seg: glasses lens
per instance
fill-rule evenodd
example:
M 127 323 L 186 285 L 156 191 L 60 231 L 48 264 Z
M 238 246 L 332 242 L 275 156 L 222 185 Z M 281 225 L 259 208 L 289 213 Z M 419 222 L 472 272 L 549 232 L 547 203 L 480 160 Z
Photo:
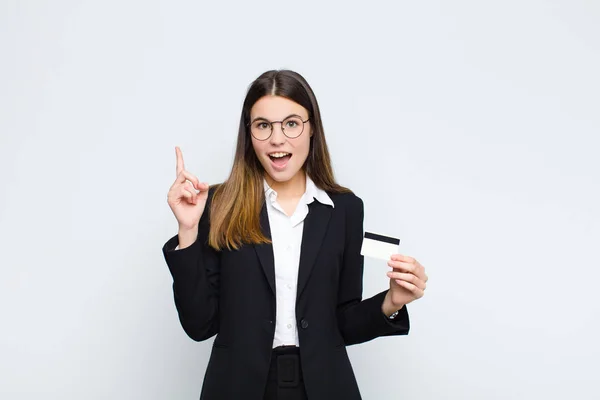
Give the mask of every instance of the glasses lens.
M 301 118 L 296 116 L 291 116 L 283 121 L 282 128 L 286 136 L 293 138 L 297 137 L 303 132 L 304 124 Z
M 270 123 L 260 120 L 258 121 L 254 121 L 251 126 L 251 132 L 252 136 L 259 140 L 266 140 L 271 134 L 271 127 Z

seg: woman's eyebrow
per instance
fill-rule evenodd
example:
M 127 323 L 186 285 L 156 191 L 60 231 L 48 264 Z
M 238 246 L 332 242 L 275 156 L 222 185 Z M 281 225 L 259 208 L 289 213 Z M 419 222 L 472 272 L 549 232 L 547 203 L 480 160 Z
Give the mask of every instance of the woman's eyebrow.
M 250 121 L 253 122 L 258 120 L 262 120 L 270 122 L 273 122 L 264 117 L 259 116 L 255 118 Z M 288 118 L 296 116 L 295 117 L 303 118 L 300 115 L 296 114 L 291 114 L 280 120 L 282 121 Z
M 260 120 L 269 121 L 265 118 L 260 116 L 258 117 L 257 117 L 251 120 L 251 122 L 258 121 L 256 120 Z

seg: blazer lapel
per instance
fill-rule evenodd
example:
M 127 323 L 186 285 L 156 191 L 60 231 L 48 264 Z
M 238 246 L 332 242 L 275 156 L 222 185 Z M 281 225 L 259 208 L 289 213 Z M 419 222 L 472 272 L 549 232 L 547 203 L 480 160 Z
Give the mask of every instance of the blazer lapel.
M 257 254 L 266 277 L 274 295 L 275 293 L 275 281 L 274 258 L 273 247 L 271 243 L 267 244 L 253 245 Z M 260 223 L 262 231 L 268 239 L 272 240 L 266 205 L 267 204 L 263 204 L 260 215 Z
M 297 297 L 299 297 L 305 286 L 315 263 L 316 258 L 321 247 L 330 220 L 332 207 L 322 204 L 316 200 L 309 204 L 309 211 L 304 222 L 298 277 Z

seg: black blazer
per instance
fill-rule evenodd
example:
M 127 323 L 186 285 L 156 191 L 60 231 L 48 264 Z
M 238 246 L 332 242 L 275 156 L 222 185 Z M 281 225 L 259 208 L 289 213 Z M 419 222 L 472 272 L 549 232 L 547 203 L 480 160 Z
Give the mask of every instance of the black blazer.
M 216 400 L 259 400 L 263 398 L 270 364 L 276 317 L 274 259 L 272 245 L 243 245 L 239 250 L 218 252 L 207 246 L 210 202 L 215 191 L 211 188 L 205 211 L 200 221 L 197 241 L 189 247 L 174 251 L 179 242 L 177 235 L 167 241 L 162 250 L 173 279 L 174 300 L 182 327 L 192 340 L 202 341 L 216 335 L 204 379 L 201 399 Z M 308 398 L 312 400 L 338 399 L 351 400 L 362 399 L 346 350 L 346 346 L 368 341 L 379 336 L 408 334 L 409 328 L 408 312 L 404 306 L 395 321 L 390 321 L 380 309 L 387 290 L 362 301 L 363 258 L 360 254 L 363 234 L 363 201 L 353 194 L 329 194 L 336 207 L 324 205 L 315 200 L 309 206 L 309 212 L 304 222 L 297 291 L 296 312 L 303 376 Z M 262 207 L 260 218 L 262 231 L 271 239 L 266 206 Z

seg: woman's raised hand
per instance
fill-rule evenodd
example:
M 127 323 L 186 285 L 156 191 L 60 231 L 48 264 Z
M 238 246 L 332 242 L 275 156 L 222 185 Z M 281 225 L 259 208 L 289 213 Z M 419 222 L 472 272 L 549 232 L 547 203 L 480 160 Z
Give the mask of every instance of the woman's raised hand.
M 187 231 L 196 230 L 205 207 L 208 195 L 209 186 L 205 183 L 200 183 L 197 177 L 185 170 L 182 153 L 180 148 L 176 146 L 176 156 L 177 160 L 176 169 L 177 176 L 175 181 L 168 192 L 168 203 L 178 222 L 180 231 Z

